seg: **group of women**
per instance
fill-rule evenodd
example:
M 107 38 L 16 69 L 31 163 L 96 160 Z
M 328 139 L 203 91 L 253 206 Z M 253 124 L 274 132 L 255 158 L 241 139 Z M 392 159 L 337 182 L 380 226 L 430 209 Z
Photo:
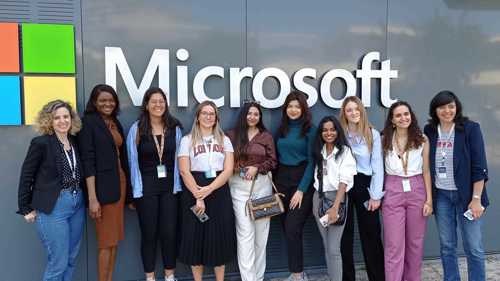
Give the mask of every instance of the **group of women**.
M 457 259 L 457 224 L 460 228 L 468 264 L 469 280 L 485 280 L 484 253 L 481 241 L 481 217 L 488 203 L 484 185 L 488 178 L 484 145 L 479 125 L 463 116 L 461 103 L 452 92 L 439 92 L 430 103 L 430 120 L 422 132 L 410 104 L 400 101 L 391 106 L 381 135 L 369 122 L 363 105 L 357 97 L 345 97 L 338 119 L 334 115 L 325 117 L 315 127 L 304 93 L 293 91 L 286 98 L 276 139 L 264 126 L 261 106 L 256 102 L 245 102 L 233 128 L 226 133 L 221 129 L 218 109 L 213 102 L 207 101 L 198 104 L 190 132 L 183 137 L 181 123 L 170 114 L 165 93 L 159 88 L 150 88 L 144 96 L 139 117 L 129 130 L 127 138 L 117 117 L 120 107 L 116 91 L 108 85 L 97 85 L 91 93 L 82 122 L 68 103 L 58 100 L 48 103 L 38 114 L 37 128 L 41 135 L 33 139 L 22 167 L 19 189 L 19 213 L 29 222 L 35 222 L 39 236 L 47 252 L 48 261 L 43 280 L 71 280 L 83 232 L 85 201 L 88 201 L 89 214 L 95 221 L 98 245 L 98 281 L 111 281 L 119 241 L 124 238 L 124 205 L 137 212 L 141 234 L 141 254 L 146 281 L 155 280 L 156 246 L 159 240 L 165 280 L 174 280 L 176 259 L 190 266 L 195 281 L 202 280 L 204 267 L 213 267 L 217 281 L 224 280 L 225 264 L 237 258 L 242 281 L 264 280 L 270 218 L 252 220 L 248 214 L 247 200 L 273 194 L 273 184 L 282 196 L 285 212 L 279 216 L 285 234 L 288 256 L 289 280 L 309 280 L 303 269 L 303 227 L 312 212 L 323 242 L 329 278 L 336 281 L 355 280 L 353 257 L 354 212 L 357 217 L 363 253 L 369 280 L 383 281 L 420 280 L 421 265 L 427 217 L 434 212 L 438 226 L 445 280 L 460 280 Z M 381 210 L 384 230 L 382 238 L 378 211 Z

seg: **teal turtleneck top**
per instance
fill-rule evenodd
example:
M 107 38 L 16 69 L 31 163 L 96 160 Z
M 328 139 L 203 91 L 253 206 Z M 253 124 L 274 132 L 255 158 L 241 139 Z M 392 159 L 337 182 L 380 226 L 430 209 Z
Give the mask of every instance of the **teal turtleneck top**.
M 316 131 L 316 127 L 312 125 L 305 136 L 301 136 L 301 127 L 303 120 L 289 120 L 288 134 L 284 137 L 279 137 L 277 141 L 277 150 L 279 163 L 284 165 L 295 166 L 300 164 L 305 161 L 308 161 L 302 178 L 298 185 L 298 191 L 306 192 L 311 184 L 313 178 L 314 164 L 312 147 Z

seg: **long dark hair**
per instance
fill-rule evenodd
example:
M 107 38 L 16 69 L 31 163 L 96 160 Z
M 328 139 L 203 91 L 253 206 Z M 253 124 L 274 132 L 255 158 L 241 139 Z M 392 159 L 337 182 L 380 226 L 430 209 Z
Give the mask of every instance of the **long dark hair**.
M 165 111 L 162 116 L 162 120 L 165 127 L 165 129 L 175 129 L 178 125 L 181 129 L 182 127 L 181 123 L 175 117 L 170 114 L 166 95 L 161 88 L 157 87 L 151 87 L 145 93 L 142 101 L 141 110 L 138 120 L 139 120 L 138 127 L 139 136 L 150 136 L 152 133 L 152 131 L 149 114 L 147 107 L 149 101 L 153 94 L 159 93 L 163 98 L 165 102 Z
M 429 114 L 431 118 L 428 120 L 428 124 L 436 130 L 440 122 L 436 112 L 436 109 L 441 106 L 454 102 L 455 102 L 456 106 L 456 114 L 453 120 L 457 129 L 463 129 L 464 123 L 470 118 L 463 116 L 462 105 L 460 101 L 456 95 L 452 91 L 445 90 L 436 94 L 430 103 L 429 108 Z
M 336 117 L 332 115 L 333 116 L 327 116 L 321 119 L 318 128 L 314 142 L 313 149 L 313 153 L 314 161 L 317 167 L 317 179 L 322 186 L 323 168 L 323 159 L 322 150 L 325 143 L 323 139 L 322 134 L 324 126 L 327 122 L 332 122 L 337 133 L 337 136 L 334 142 L 334 146 L 338 149 L 337 153 L 334 156 L 336 160 L 341 156 L 345 149 L 345 147 L 349 147 L 344 131 L 340 123 Z
M 115 102 L 115 107 L 111 115 L 114 119 L 119 114 L 120 110 L 120 104 L 117 93 L 116 92 L 113 87 L 110 86 L 106 84 L 98 84 L 92 89 L 89 100 L 88 101 L 85 108 L 84 115 L 86 115 L 98 112 L 95 104 L 96 104 L 97 100 L 99 96 L 102 92 L 107 92 L 111 94 L 112 95 Z
M 246 149 L 249 142 L 248 135 L 248 127 L 247 116 L 251 107 L 256 108 L 259 112 L 260 117 L 258 122 L 256 126 L 261 133 L 267 130 L 262 120 L 262 110 L 260 104 L 253 102 L 246 102 L 243 106 L 239 114 L 235 125 L 233 129 L 234 133 L 234 163 L 240 163 L 247 159 L 247 154 Z
M 304 137 L 312 125 L 312 117 L 308 106 L 306 97 L 305 93 L 295 90 L 288 94 L 284 103 L 282 107 L 282 116 L 280 125 L 279 129 L 279 133 L 280 137 L 285 137 L 289 130 L 289 124 L 290 120 L 287 114 L 287 108 L 290 102 L 296 100 L 299 104 L 301 108 L 301 115 L 300 120 L 302 121 L 301 130 L 301 136 Z
M 418 121 L 411 107 L 407 102 L 403 101 L 398 101 L 393 103 L 389 109 L 389 110 L 382 133 L 383 137 L 382 144 L 384 153 L 386 154 L 393 149 L 393 138 L 395 127 L 392 122 L 394 111 L 397 107 L 402 106 L 407 107 L 410 113 L 411 118 L 411 122 L 408 128 L 408 138 L 407 142 L 406 149 L 416 149 L 420 147 L 425 141 L 423 133 L 418 124 Z

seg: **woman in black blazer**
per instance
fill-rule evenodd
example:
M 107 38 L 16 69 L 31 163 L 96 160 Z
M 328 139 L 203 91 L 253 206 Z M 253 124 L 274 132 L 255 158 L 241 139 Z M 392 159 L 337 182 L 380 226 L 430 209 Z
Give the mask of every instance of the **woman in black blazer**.
M 80 120 L 69 104 L 60 100 L 47 103 L 39 113 L 35 125 L 41 136 L 33 138 L 22 166 L 18 194 L 18 201 L 19 209 L 17 213 L 23 215 L 26 221 L 31 223 L 36 221 L 37 232 L 47 252 L 47 263 L 43 280 L 71 280 L 73 274 L 83 232 L 85 216 L 83 197 L 81 189 L 82 183 L 80 159 L 78 153 L 75 139 L 72 135 L 78 132 L 80 128 Z
M 124 238 L 124 221 L 123 217 L 125 201 L 130 202 L 131 197 L 127 154 L 125 148 L 123 128 L 117 118 L 119 110 L 119 102 L 118 97 L 114 89 L 107 85 L 101 84 L 95 86 L 92 91 L 84 113 L 82 130 L 78 136 L 83 167 L 84 175 L 87 185 L 90 216 L 95 220 L 98 245 L 98 281 L 111 281 L 116 255 L 117 243 Z

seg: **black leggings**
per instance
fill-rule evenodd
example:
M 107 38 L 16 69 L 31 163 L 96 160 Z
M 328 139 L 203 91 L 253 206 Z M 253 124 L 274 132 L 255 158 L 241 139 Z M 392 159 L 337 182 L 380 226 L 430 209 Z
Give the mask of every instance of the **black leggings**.
M 283 202 L 285 209 L 285 213 L 280 216 L 281 223 L 285 234 L 288 253 L 288 263 L 289 271 L 293 273 L 298 273 L 303 271 L 303 231 L 304 225 L 312 210 L 312 198 L 314 193 L 312 185 L 304 194 L 301 205 L 301 208 L 296 208 L 293 210 L 289 210 L 289 206 L 291 198 L 297 190 L 297 186 L 303 176 L 306 165 L 304 164 L 297 166 L 289 166 L 280 164 L 276 173 L 275 182 L 277 188 L 279 192 L 284 194 Z
M 141 254 L 144 270 L 144 272 L 155 272 L 156 249 L 157 241 L 160 240 L 163 263 L 165 269 L 175 269 L 176 265 L 177 242 L 176 238 L 177 228 L 177 218 L 178 202 L 177 195 L 167 192 L 160 193 L 162 194 L 145 196 L 137 199 L 136 204 L 141 232 Z

